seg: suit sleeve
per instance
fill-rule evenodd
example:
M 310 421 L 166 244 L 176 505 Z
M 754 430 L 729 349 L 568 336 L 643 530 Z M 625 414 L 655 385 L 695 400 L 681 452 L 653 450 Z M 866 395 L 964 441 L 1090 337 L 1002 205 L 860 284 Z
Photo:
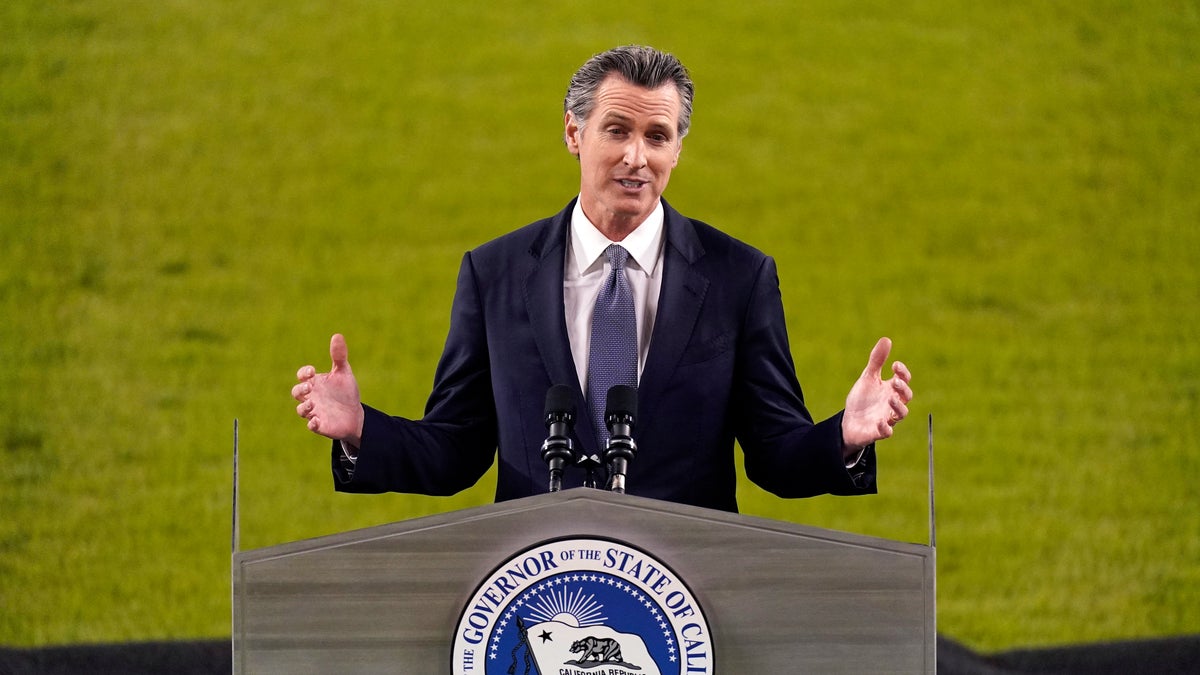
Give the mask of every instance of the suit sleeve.
M 447 339 L 435 376 L 435 382 L 422 419 L 414 420 L 392 416 L 366 406 L 362 442 L 353 470 L 349 472 L 341 458 L 342 450 L 335 441 L 333 449 L 333 468 L 335 488 L 342 492 L 373 493 L 390 491 L 434 495 L 450 495 L 474 485 L 493 463 L 497 444 L 497 427 L 482 306 L 470 254 L 466 254 L 460 268 Z
M 842 454 L 841 413 L 815 424 L 805 405 L 790 351 L 777 273 L 773 259 L 765 257 L 757 271 L 746 313 L 739 351 L 734 397 L 735 432 L 745 454 L 745 467 L 749 478 L 761 487 L 781 497 L 806 497 L 822 494 L 851 495 L 876 493 L 874 448 L 869 446 L 856 463 L 848 469 Z

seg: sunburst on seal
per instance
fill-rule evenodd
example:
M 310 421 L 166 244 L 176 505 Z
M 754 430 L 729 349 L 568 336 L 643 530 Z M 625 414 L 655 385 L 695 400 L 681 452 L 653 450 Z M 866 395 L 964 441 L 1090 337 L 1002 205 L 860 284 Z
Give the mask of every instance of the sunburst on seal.
M 602 615 L 603 605 L 595 600 L 595 596 L 591 594 L 585 596 L 582 587 L 570 592 L 564 587 L 541 595 L 535 600 L 531 600 L 528 606 L 529 617 L 538 621 L 554 621 L 576 627 L 603 625 L 609 618 Z

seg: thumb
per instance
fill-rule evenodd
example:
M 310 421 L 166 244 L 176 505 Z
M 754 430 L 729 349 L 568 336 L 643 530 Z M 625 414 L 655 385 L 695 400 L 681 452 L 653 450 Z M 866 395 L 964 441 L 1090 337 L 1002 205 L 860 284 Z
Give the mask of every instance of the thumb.
M 330 344 L 330 355 L 334 370 L 348 369 L 348 348 L 344 336 L 340 334 L 334 334 L 331 339 Z
M 877 379 L 881 377 L 883 367 L 886 362 L 891 350 L 892 344 L 891 339 L 882 336 L 873 348 L 870 355 L 868 363 L 864 371 L 864 376 L 870 376 Z

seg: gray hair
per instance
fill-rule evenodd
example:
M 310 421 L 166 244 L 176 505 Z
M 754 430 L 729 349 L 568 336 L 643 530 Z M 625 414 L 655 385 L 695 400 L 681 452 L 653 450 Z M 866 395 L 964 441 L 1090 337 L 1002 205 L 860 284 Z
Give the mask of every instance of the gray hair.
M 656 89 L 668 83 L 674 83 L 680 96 L 681 106 L 677 129 L 680 140 L 688 134 L 694 94 L 694 85 L 687 70 L 677 58 L 670 54 L 646 46 L 621 46 L 593 56 L 577 71 L 571 79 L 564 102 L 564 113 L 571 112 L 581 126 L 585 124 L 595 105 L 595 93 L 610 74 L 615 73 L 629 83 L 650 89 Z

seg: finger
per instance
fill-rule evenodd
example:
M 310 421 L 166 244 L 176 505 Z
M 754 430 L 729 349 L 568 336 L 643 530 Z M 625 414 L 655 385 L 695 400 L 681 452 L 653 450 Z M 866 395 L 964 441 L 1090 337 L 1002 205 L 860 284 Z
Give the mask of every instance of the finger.
M 903 403 L 909 403 L 913 398 L 913 393 L 911 387 L 904 381 L 898 378 L 893 378 L 891 381 L 893 389 L 900 398 Z
M 907 406 L 902 401 L 892 400 L 890 403 L 892 409 L 891 422 L 893 425 L 903 419 L 907 417 L 909 411 Z
M 892 370 L 895 375 L 906 382 L 911 382 L 911 373 L 905 364 L 900 361 L 895 361 L 892 366 Z
M 307 401 L 302 401 L 296 408 L 297 415 L 303 418 L 308 418 L 312 410 L 312 406 L 311 402 Z
M 315 433 L 319 433 L 320 421 L 318 417 L 313 417 L 308 420 L 307 428 L 311 431 Z
M 301 382 L 293 387 L 291 391 L 292 398 L 302 402 L 305 401 L 308 395 L 312 390 L 312 385 L 308 382 Z
M 877 436 L 881 439 L 889 438 L 894 434 L 891 424 L 888 420 L 882 420 L 877 426 Z
M 882 336 L 872 349 L 867 366 L 864 370 L 864 375 L 875 378 L 879 378 L 892 346 L 891 339 Z
M 306 365 L 297 371 L 297 379 L 303 381 L 308 380 L 315 376 L 316 370 L 314 366 L 310 365 Z
M 344 336 L 340 334 L 335 334 L 331 337 L 330 346 L 330 356 L 333 363 L 333 369 L 336 370 L 348 367 L 348 348 Z

